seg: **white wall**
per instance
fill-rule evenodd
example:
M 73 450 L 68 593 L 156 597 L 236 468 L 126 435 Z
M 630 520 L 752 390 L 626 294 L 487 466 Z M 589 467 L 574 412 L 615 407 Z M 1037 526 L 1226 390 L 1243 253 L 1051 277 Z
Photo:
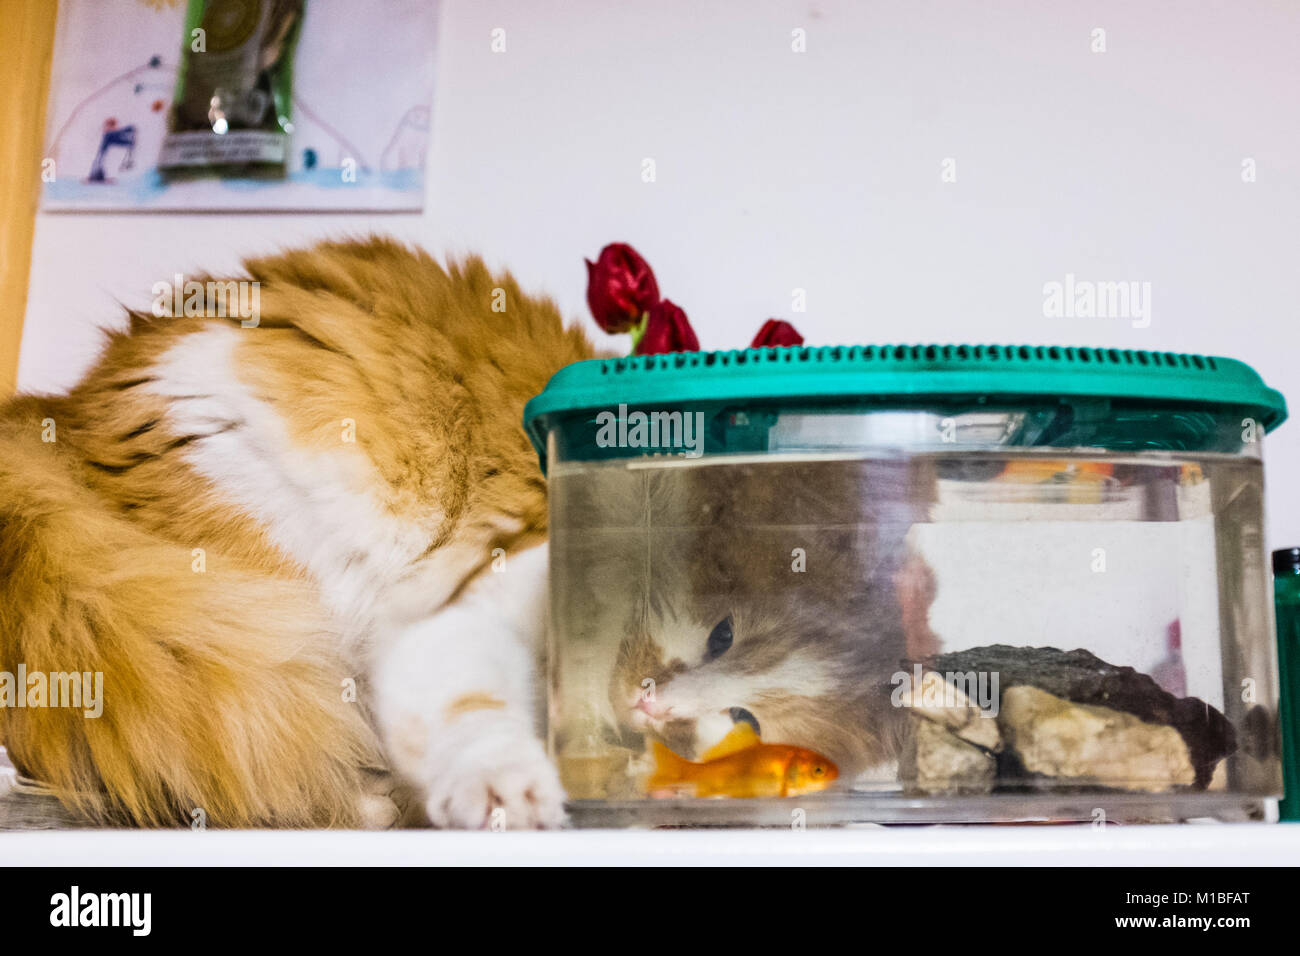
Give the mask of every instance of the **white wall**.
M 73 382 L 95 352 L 97 327 L 118 321 L 118 301 L 147 306 L 151 284 L 174 273 L 235 266 L 239 255 L 346 231 L 380 230 L 415 239 L 439 253 L 478 249 L 585 321 L 583 258 L 613 239 L 633 242 L 655 266 L 664 292 L 689 312 L 706 348 L 744 345 L 767 316 L 791 317 L 813 343 L 885 341 L 1051 342 L 1207 352 L 1243 358 L 1300 405 L 1295 300 L 1300 204 L 1300 5 L 1284 2 L 1029 3 L 661 0 L 652 4 L 443 0 L 428 204 L 422 216 L 40 216 L 19 382 L 24 389 L 55 389 Z M 1143 330 L 1122 319 L 1045 319 L 1042 286 L 1067 274 L 1100 281 L 1135 280 L 1152 283 L 1152 323 Z M 1270 443 L 1270 546 L 1300 542 L 1300 424 L 1289 424 Z M 507 53 L 489 52 L 493 27 L 507 30 Z M 790 314 L 794 288 L 807 289 L 807 313 Z M 1241 162 L 1249 156 L 1257 163 L 1258 182 L 1242 183 Z M 1091 30 L 1105 29 L 1107 52 L 1090 53 Z M 790 51 L 794 28 L 807 30 L 807 53 Z M 940 182 L 940 163 L 955 158 L 957 182 Z M 640 181 L 645 157 L 657 161 L 657 182 Z

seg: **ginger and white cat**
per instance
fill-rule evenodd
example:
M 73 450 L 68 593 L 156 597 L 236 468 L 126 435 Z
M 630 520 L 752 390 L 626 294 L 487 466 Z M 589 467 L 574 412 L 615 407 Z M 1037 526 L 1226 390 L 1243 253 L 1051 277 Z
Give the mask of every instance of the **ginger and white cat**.
M 94 720 L 68 708 L 0 708 L 0 739 L 21 771 L 53 787 L 65 803 L 95 822 L 166 826 L 189 822 L 200 811 L 215 826 L 387 825 L 397 816 L 370 772 L 390 769 L 415 795 L 413 817 L 441 826 L 481 827 L 497 809 L 508 827 L 554 827 L 563 821 L 563 793 L 536 733 L 534 667 L 544 617 L 546 488 L 520 421 L 523 405 L 561 366 L 593 355 L 582 331 L 566 328 L 552 303 L 523 295 L 509 275 L 494 276 L 476 258 L 444 270 L 429 257 L 389 241 L 339 242 L 247 262 L 248 279 L 260 283 L 260 317 L 254 328 L 226 318 L 132 316 L 129 330 L 112 334 L 99 361 L 68 395 L 16 397 L 0 413 L 0 670 L 103 673 L 104 713 Z
M 547 486 L 521 425 L 522 407 L 560 367 L 594 354 L 582 331 L 566 328 L 551 302 L 528 297 L 474 258 L 444 270 L 427 256 L 390 241 L 339 242 L 247 262 L 248 280 L 260 283 L 257 325 L 230 318 L 135 315 L 67 396 L 19 396 L 0 411 L 0 671 L 103 674 L 103 713 L 95 719 L 67 707 L 0 707 L 0 738 L 19 770 L 54 788 L 66 805 L 95 822 L 158 826 L 189 824 L 200 812 L 211 826 L 387 826 L 398 820 L 448 827 L 555 827 L 564 821 L 564 791 L 538 737 L 537 665 L 547 597 Z M 620 735 L 656 734 L 685 757 L 701 753 L 742 720 L 774 739 L 819 749 L 851 775 L 894 759 L 900 719 L 887 705 L 886 678 L 924 630 L 923 610 L 910 627 L 895 592 L 911 513 L 902 503 L 928 497 L 899 483 L 929 480 L 900 464 L 808 469 L 796 464 L 696 470 L 688 480 L 635 489 L 594 486 L 565 500 L 564 556 L 587 564 L 579 594 L 609 654 L 607 725 Z M 680 530 L 627 557 L 582 530 L 605 515 L 624 522 L 637 501 L 658 510 L 651 525 Z M 616 621 L 598 621 L 597 610 L 641 580 L 646 592 Z M 790 573 L 791 545 L 808 554 L 808 573 Z M 647 678 L 658 685 L 653 702 L 639 693 Z

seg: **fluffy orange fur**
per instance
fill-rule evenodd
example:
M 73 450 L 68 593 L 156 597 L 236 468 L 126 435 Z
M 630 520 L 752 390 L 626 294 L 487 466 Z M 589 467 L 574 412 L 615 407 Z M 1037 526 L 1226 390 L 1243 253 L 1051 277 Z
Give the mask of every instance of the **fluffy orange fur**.
M 127 331 L 111 334 L 99 361 L 67 396 L 15 398 L 0 411 L 0 670 L 104 673 L 104 712 L 97 720 L 69 708 L 0 708 L 0 738 L 20 770 L 54 787 L 64 802 L 94 821 L 149 825 L 188 823 L 197 808 L 218 826 L 309 826 L 354 824 L 362 771 L 383 761 L 363 711 L 340 691 L 347 678 L 361 679 L 342 650 L 343 638 L 309 575 L 275 547 L 255 518 L 223 502 L 221 492 L 186 464 L 186 449 L 196 438 L 169 427 L 166 399 L 149 391 L 150 369 L 181 336 L 239 319 L 133 315 Z M 411 522 L 433 522 L 430 547 L 462 555 L 450 588 L 469 580 L 497 548 L 540 541 L 546 533 L 545 483 L 520 424 L 522 407 L 562 365 L 592 356 L 582 332 L 565 328 L 554 304 L 525 296 L 508 274 L 495 276 L 476 258 L 445 270 L 425 255 L 389 241 L 336 242 L 246 262 L 247 278 L 260 282 L 260 325 L 240 330 L 239 375 L 282 419 L 300 448 L 356 456 L 385 512 Z M 355 443 L 339 442 L 344 420 L 355 423 Z M 506 311 L 492 311 L 494 289 L 505 290 Z

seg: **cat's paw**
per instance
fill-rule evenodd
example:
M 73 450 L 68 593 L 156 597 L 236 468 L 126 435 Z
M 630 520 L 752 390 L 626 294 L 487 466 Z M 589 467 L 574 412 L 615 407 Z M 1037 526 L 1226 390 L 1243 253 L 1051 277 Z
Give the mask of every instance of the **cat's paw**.
M 526 725 L 504 714 L 472 714 L 458 719 L 447 731 L 424 805 L 434 827 L 464 829 L 525 829 L 558 828 L 565 823 L 564 803 L 565 795 L 556 772 L 541 744 Z
M 375 830 L 391 829 L 397 825 L 401 817 L 401 808 L 398 802 L 394 779 L 388 772 L 367 769 L 362 771 L 362 791 L 357 798 L 357 809 L 359 824 L 362 829 Z
M 396 826 L 400 818 L 400 809 L 394 800 L 385 795 L 363 794 L 358 798 L 358 814 L 361 828 L 368 830 L 386 830 Z

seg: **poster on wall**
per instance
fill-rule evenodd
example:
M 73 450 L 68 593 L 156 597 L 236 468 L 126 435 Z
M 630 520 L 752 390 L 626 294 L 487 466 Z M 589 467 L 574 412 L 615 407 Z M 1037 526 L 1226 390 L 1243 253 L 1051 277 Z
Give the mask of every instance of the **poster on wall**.
M 337 0 L 61 0 L 42 167 L 44 211 L 420 211 L 424 198 L 425 160 L 431 125 L 437 0 L 389 0 L 374 6 Z M 239 128 L 248 101 L 268 120 L 271 131 Z M 240 68 L 253 77 L 238 97 L 212 95 L 204 82 L 219 90 L 239 83 Z

